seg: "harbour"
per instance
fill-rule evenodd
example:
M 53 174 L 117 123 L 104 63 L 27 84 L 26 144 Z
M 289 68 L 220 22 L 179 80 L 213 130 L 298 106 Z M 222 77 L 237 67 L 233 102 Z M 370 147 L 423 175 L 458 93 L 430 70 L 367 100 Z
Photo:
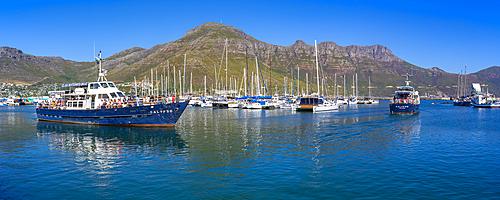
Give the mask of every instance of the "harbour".
M 232 199 L 294 199 L 313 198 L 344 199 L 377 197 L 385 199 L 416 198 L 437 199 L 450 198 L 495 199 L 500 197 L 498 165 L 500 146 L 499 109 L 487 109 L 441 104 L 448 101 L 422 101 L 419 113 L 411 115 L 394 115 L 389 112 L 389 101 L 383 100 L 378 104 L 342 106 L 339 110 L 319 113 L 293 111 L 289 109 L 259 110 L 249 109 L 211 109 L 200 107 L 188 107 L 173 128 L 145 128 L 72 124 L 37 121 L 34 106 L 0 107 L 0 198 L 43 199 L 86 199 L 90 198 L 111 199 L 121 198 Z
M 498 57 L 500 18 L 496 13 L 500 1 L 462 2 L 446 2 L 304 1 L 233 1 L 229 2 L 199 1 L 109 1 L 1 1 L 0 6 L 4 19 L 0 21 L 2 43 L 0 47 L 0 199 L 74 199 L 251 199 L 265 200 L 342 199 L 500 199 L 500 65 Z

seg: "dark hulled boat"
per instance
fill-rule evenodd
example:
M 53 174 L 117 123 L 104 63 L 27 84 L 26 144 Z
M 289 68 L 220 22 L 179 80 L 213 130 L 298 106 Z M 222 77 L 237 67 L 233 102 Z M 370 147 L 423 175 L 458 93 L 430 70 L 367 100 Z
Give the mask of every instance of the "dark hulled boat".
M 408 79 L 409 75 L 407 74 L 406 86 L 399 87 L 396 89 L 398 89 L 395 93 L 393 98 L 390 102 L 390 113 L 393 114 L 410 114 L 419 113 L 420 99 L 418 92 L 414 88 L 409 85 L 410 81 Z
M 127 101 L 125 95 L 115 86 L 113 82 L 105 80 L 105 74 L 102 69 L 102 60 L 99 52 L 99 58 L 95 58 L 99 64 L 99 76 L 98 81 L 74 84 L 66 84 L 66 86 L 73 86 L 78 87 L 71 93 L 65 94 L 59 99 L 52 99 L 52 101 L 38 106 L 36 110 L 38 120 L 45 121 L 85 124 L 108 125 L 141 126 L 174 126 L 187 106 L 189 102 L 169 102 L 168 98 L 156 103 L 144 103 L 130 99 Z

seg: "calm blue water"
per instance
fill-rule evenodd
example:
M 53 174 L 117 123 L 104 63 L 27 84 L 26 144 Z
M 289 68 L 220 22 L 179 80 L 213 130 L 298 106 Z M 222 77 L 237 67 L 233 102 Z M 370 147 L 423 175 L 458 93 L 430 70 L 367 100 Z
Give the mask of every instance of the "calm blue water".
M 440 104 L 442 101 L 423 101 L 420 113 L 415 115 L 389 115 L 388 101 L 382 101 L 380 105 L 342 107 L 339 111 L 319 114 L 293 112 L 289 110 L 232 110 L 196 108 L 188 108 L 174 129 L 151 129 L 47 123 L 37 122 L 34 107 L 0 107 L 0 199 L 217 199 L 350 199 L 354 198 L 403 199 L 500 199 L 500 109 L 481 109 Z

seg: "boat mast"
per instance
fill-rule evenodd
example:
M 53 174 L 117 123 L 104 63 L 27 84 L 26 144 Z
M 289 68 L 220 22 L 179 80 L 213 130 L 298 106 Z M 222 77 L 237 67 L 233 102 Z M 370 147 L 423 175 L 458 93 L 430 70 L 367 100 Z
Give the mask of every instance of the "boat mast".
M 344 75 L 344 82 L 343 80 L 344 85 L 343 89 L 344 89 L 343 95 L 345 99 L 346 95 L 346 78 L 344 73 L 343 77 Z
M 356 99 L 358 99 L 358 77 L 356 72 L 356 87 L 355 85 L 356 92 L 355 90 L 356 94 Z
M 300 75 L 299 71 L 300 73 L 300 69 L 298 66 L 297 73 L 297 96 L 300 96 L 300 86 L 299 88 L 300 84 L 300 80 L 299 73 Z
M 185 86 L 186 72 L 186 59 L 187 55 L 185 53 L 184 64 L 184 73 L 183 80 L 182 91 L 182 95 L 186 94 L 185 93 L 185 89 L 186 85 Z
M 244 67 L 244 87 L 245 95 L 243 96 L 247 96 L 248 95 L 247 92 L 247 79 L 246 70 Z
M 457 87 L 457 100 L 460 96 L 460 74 L 458 74 Z
M 224 90 L 227 91 L 227 82 L 228 84 L 227 80 L 228 76 L 227 77 L 228 68 L 227 70 L 228 66 L 228 38 L 226 38 L 226 45 L 225 43 L 226 47 L 226 68 L 225 72 L 226 70 L 226 75 L 225 75 L 226 77 Z
M 371 85 L 370 76 L 369 78 L 369 88 L 368 86 L 369 92 L 369 98 L 371 98 Z
M 334 74 L 335 80 L 334 78 L 335 82 L 335 88 L 334 93 L 335 91 L 334 97 L 337 97 L 338 93 L 337 78 L 336 73 Z
M 175 96 L 177 94 L 176 81 L 176 73 L 175 64 L 173 67 L 173 80 L 174 94 Z
M 306 95 L 309 95 L 308 90 L 308 85 L 309 87 L 308 80 L 308 73 L 306 73 Z
M 108 70 L 103 70 L 102 67 L 102 62 L 101 51 L 99 51 L 98 57 L 95 58 L 95 59 L 98 64 L 98 81 L 97 79 L 98 83 L 100 81 L 107 81 L 106 76 L 105 78 L 107 71 Z
M 169 62 L 167 59 L 167 82 L 166 86 L 167 92 L 167 96 L 171 95 L 170 94 L 170 89 L 169 85 L 170 87 L 169 83 L 170 85 L 170 79 L 169 81 L 170 75 Z
M 315 46 L 316 62 L 316 66 L 317 70 L 316 68 L 317 74 L 317 91 L 319 96 L 321 96 L 320 91 L 319 85 L 320 86 L 319 78 L 320 74 L 319 76 L 319 70 L 318 57 L 317 42 L 315 38 Z
M 257 90 L 256 91 L 257 95 L 261 95 L 260 90 L 259 78 L 258 74 L 259 70 L 258 59 L 256 55 L 256 74 L 255 78 Z
M 465 65 L 464 77 L 465 81 L 464 86 L 464 96 L 468 93 L 467 90 L 468 90 L 467 87 L 467 65 Z

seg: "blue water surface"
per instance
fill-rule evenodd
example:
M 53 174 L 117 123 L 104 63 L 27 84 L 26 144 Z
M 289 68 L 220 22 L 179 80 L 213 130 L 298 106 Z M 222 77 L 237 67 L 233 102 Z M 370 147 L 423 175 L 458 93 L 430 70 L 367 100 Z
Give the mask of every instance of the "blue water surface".
M 180 119 L 175 128 L 139 128 L 65 124 L 36 121 L 35 108 L 31 106 L 11 107 L 0 107 L 0 199 L 355 199 L 500 199 L 500 109 L 481 109 L 469 107 L 458 107 L 438 101 L 423 101 L 418 115 L 390 115 L 388 101 L 381 101 L 380 105 L 364 105 L 344 106 L 340 110 L 326 113 L 297 113 L 290 110 L 259 110 L 188 108 Z

